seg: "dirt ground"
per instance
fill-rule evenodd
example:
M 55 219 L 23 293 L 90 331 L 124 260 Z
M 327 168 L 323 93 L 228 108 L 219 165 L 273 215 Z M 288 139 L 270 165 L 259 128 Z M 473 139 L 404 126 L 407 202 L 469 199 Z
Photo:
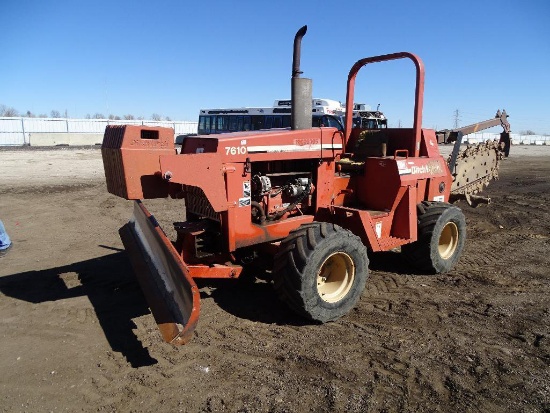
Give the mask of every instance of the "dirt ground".
M 31 411 L 302 412 L 550 412 L 550 147 L 513 147 L 511 157 L 502 162 L 501 179 L 492 183 L 485 193 L 492 198 L 491 204 L 472 209 L 461 203 L 468 222 L 468 238 L 465 253 L 451 274 L 434 276 L 416 274 L 394 253 L 371 255 L 370 279 L 358 305 L 350 314 L 335 322 L 322 325 L 307 324 L 280 304 L 268 283 L 216 282 L 201 285 L 201 317 L 192 342 L 178 349 L 162 342 L 126 257 L 116 230 L 131 216 L 132 203 L 106 193 L 99 149 L 0 150 L 0 214 L 14 242 L 14 249 L 0 261 L 0 409 L 7 412 Z M 181 201 L 157 200 L 146 203 L 165 228 L 185 215 Z

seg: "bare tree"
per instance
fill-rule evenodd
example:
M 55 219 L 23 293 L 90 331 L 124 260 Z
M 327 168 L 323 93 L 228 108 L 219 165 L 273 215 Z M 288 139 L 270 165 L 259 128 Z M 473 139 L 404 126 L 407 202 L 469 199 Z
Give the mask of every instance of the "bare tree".
M 96 113 L 93 115 L 93 119 L 103 119 L 105 118 L 103 114 L 99 113 Z
M 162 118 L 159 114 L 155 113 L 154 112 L 151 116 L 151 119 L 155 121 L 159 121 L 163 119 Z
M 171 121 L 171 118 L 167 116 L 165 119 L 167 121 Z
M 536 135 L 536 133 L 534 131 L 530 130 L 525 130 L 520 132 L 521 135 Z
M 127 120 L 133 120 L 135 119 L 133 115 L 129 114 L 125 115 L 124 114 L 124 119 Z
M 111 114 L 109 114 L 108 119 L 110 120 L 114 120 L 115 118 L 115 116 Z
M 0 116 L 5 117 L 15 117 L 19 116 L 19 112 L 15 109 L 12 107 L 8 107 L 4 105 L 0 105 Z
M 35 114 L 34 114 L 29 110 L 28 109 L 25 115 L 25 116 L 29 118 L 33 118 L 36 117 Z
M 61 116 L 60 112 L 56 110 L 52 110 L 50 113 L 50 117 L 53 118 L 61 118 Z
M 85 118 L 87 119 L 91 119 L 91 115 L 89 114 L 90 113 L 86 114 Z

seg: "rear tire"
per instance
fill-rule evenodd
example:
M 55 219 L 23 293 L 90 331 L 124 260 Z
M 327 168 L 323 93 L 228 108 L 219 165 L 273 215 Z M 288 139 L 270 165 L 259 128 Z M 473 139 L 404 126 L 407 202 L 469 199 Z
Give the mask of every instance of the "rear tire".
M 411 264 L 423 271 L 434 273 L 442 273 L 450 271 L 458 260 L 464 248 L 466 236 L 466 224 L 464 215 L 460 209 L 447 203 L 425 201 L 418 205 L 418 238 L 416 242 L 402 246 L 402 252 Z
M 352 309 L 360 297 L 368 277 L 368 261 L 366 248 L 358 236 L 338 226 L 327 223 L 314 222 L 303 226 L 292 232 L 281 243 L 279 251 L 276 255 L 273 275 L 275 289 L 280 298 L 295 312 L 307 318 L 324 323 L 341 317 Z

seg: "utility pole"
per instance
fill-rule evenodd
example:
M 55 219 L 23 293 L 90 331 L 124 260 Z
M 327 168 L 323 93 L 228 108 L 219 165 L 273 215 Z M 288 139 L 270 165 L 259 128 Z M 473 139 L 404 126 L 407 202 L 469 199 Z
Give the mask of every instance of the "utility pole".
M 459 109 L 456 109 L 454 112 L 454 127 L 456 130 L 459 126 L 460 116 Z

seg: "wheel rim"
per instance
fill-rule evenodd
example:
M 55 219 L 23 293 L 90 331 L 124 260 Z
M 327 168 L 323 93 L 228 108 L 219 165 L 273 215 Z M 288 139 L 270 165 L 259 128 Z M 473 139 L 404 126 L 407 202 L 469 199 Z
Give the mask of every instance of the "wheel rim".
M 329 303 L 333 303 L 341 300 L 347 295 L 351 288 L 355 278 L 355 266 L 351 257 L 347 254 L 343 252 L 335 252 L 326 258 L 321 267 L 317 275 L 317 290 L 322 300 Z
M 457 248 L 459 238 L 457 225 L 453 222 L 448 222 L 444 227 L 441 233 L 439 240 L 439 254 L 443 259 L 447 259 L 451 257 L 455 252 Z

